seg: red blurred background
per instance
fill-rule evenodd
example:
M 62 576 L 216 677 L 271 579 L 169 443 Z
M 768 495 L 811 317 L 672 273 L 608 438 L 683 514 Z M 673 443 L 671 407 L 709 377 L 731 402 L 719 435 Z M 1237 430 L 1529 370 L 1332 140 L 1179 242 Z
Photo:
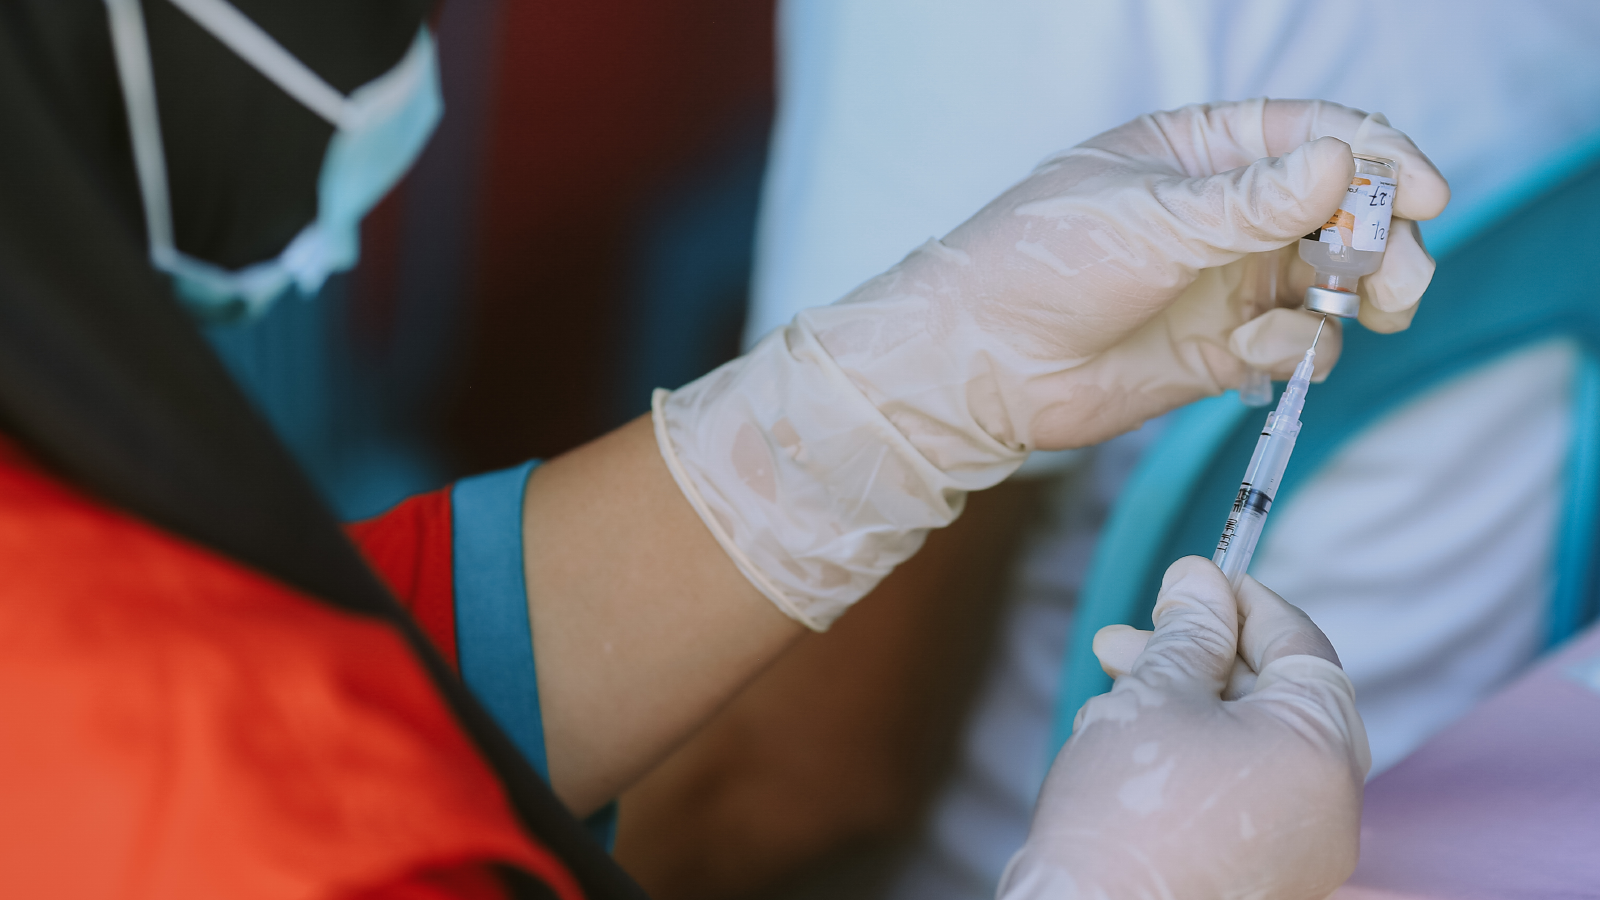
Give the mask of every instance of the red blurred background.
M 763 155 L 773 101 L 773 11 L 771 1 L 691 0 L 669 4 L 623 0 L 579 4 L 514 0 L 445 0 L 436 18 L 447 111 L 438 134 L 407 180 L 369 217 L 348 303 L 348 341 L 360 365 L 379 374 L 371 388 L 406 422 L 397 439 L 425 443 L 455 475 L 560 453 L 647 409 L 649 386 L 670 386 L 735 354 Z

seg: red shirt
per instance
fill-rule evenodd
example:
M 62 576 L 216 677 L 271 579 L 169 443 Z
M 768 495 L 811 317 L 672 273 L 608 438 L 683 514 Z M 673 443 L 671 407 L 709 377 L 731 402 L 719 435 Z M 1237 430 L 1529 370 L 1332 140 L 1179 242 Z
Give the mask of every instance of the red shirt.
M 541 880 L 562 899 L 582 896 L 561 860 L 521 830 L 498 781 L 462 732 L 397 633 L 383 623 L 337 610 L 209 551 L 86 498 L 0 447 L 0 819 L 0 897 L 299 898 L 490 898 L 504 895 L 488 864 L 514 865 Z M 454 659 L 448 494 L 427 494 L 351 531 L 449 659 Z

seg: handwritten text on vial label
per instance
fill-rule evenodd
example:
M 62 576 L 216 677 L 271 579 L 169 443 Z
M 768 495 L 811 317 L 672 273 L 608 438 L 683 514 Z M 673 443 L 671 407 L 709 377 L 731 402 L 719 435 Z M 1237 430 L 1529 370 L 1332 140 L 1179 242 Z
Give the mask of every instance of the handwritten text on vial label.
M 1347 193 L 1339 208 L 1322 228 L 1308 237 L 1324 243 L 1342 244 L 1356 250 L 1381 252 L 1385 249 L 1391 220 L 1396 184 L 1395 180 L 1379 175 L 1361 175 L 1357 174 L 1347 189 Z

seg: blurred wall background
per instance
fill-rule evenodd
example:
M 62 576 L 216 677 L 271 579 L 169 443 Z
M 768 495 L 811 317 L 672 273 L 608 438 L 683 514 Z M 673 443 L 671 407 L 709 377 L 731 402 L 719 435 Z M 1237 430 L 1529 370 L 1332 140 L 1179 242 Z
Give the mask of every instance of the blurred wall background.
M 408 494 L 440 486 L 458 476 L 562 452 L 646 411 L 651 387 L 679 385 L 736 354 L 744 313 L 750 253 L 773 96 L 773 13 L 771 0 L 684 0 L 670 4 L 625 0 L 572 4 L 535 0 L 444 0 L 435 16 L 446 105 L 445 119 L 416 167 L 364 224 L 361 264 L 313 298 L 284 298 L 259 322 L 213 329 L 212 341 L 345 517 L 375 514 Z

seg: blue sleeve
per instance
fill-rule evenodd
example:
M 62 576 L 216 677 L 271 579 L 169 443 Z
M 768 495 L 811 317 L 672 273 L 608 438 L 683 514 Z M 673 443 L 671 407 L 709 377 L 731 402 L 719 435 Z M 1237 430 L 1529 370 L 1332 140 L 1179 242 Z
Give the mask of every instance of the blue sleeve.
M 452 490 L 453 568 L 458 655 L 464 681 L 543 778 L 549 778 L 524 580 L 522 542 L 522 501 L 526 481 L 536 463 L 531 463 L 458 481 Z
M 457 646 L 463 680 L 542 778 L 550 781 L 523 567 L 522 510 L 525 486 L 537 460 L 515 467 L 462 480 L 452 488 L 453 568 Z M 608 850 L 614 842 L 615 803 L 601 810 L 586 823 Z

